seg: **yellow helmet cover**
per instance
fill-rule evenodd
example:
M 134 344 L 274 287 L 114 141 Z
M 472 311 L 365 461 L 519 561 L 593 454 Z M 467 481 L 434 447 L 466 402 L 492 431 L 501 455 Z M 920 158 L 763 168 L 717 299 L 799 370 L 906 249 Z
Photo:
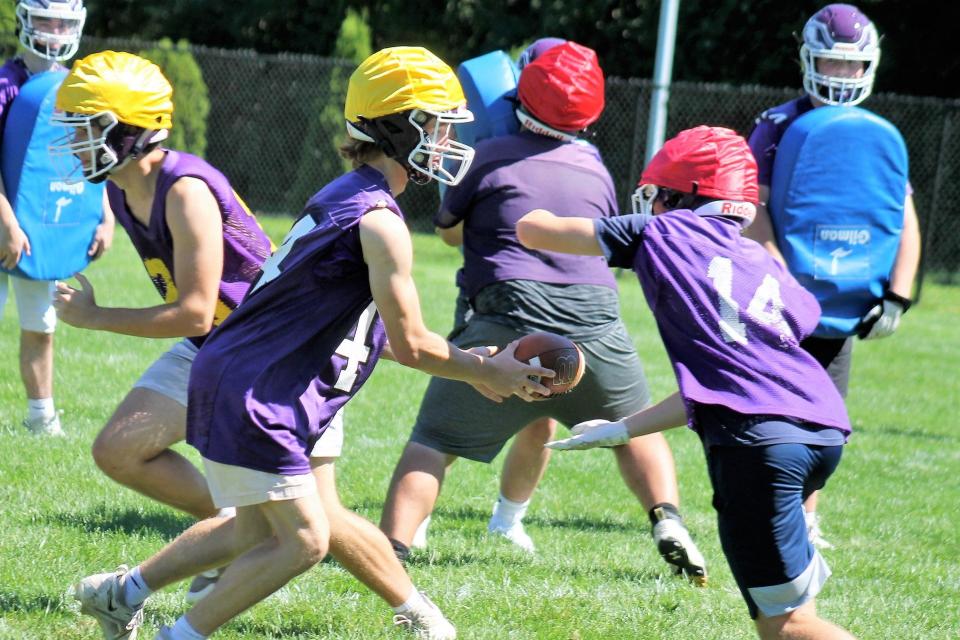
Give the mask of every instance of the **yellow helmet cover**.
M 171 129 L 173 112 L 172 87 L 157 65 L 141 57 L 124 52 L 104 51 L 92 54 L 76 62 L 57 93 L 55 108 L 64 112 L 91 115 L 108 111 L 113 113 L 120 122 L 137 127 L 154 130 Z
M 370 119 L 417 109 L 434 112 L 446 112 L 462 106 L 466 103 L 462 88 L 453 70 L 444 62 L 428 50 L 421 47 L 401 46 L 383 49 L 373 54 L 363 61 L 350 77 L 344 111 L 345 120 L 356 123 L 361 118 Z

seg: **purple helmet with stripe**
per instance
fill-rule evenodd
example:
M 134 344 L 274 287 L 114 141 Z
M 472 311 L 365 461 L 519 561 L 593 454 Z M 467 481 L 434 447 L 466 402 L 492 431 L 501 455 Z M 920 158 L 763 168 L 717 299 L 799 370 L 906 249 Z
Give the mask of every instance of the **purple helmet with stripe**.
M 86 10 L 82 0 L 19 0 L 16 7 L 17 36 L 22 45 L 44 59 L 56 61 L 62 61 L 73 57 L 77 52 L 86 16 Z
M 868 17 L 855 6 L 847 4 L 831 4 L 822 8 L 807 21 L 803 30 L 800 52 L 804 91 L 821 102 L 832 105 L 853 106 L 865 100 L 871 93 L 880 56 L 879 37 L 875 27 Z

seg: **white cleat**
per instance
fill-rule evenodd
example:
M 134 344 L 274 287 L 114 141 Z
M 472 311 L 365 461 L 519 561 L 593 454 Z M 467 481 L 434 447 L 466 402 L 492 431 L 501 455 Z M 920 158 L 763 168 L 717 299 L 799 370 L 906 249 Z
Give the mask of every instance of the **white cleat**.
M 410 546 L 411 548 L 420 549 L 425 549 L 427 546 L 427 531 L 431 521 L 431 517 L 429 514 L 418 527 L 416 531 Z
M 820 520 L 817 512 L 805 512 L 805 518 L 806 522 L 808 539 L 811 544 L 818 549 L 830 550 L 835 546 L 823 538 L 822 531 L 820 524 Z
M 705 561 L 682 521 L 676 518 L 666 517 L 655 524 L 653 530 L 653 537 L 659 552 L 665 561 L 675 567 L 678 574 L 682 573 L 692 582 L 698 586 L 705 586 L 707 582 L 707 574 Z
M 60 419 L 60 412 L 56 412 L 53 416 L 48 418 L 40 417 L 32 419 L 24 419 L 23 425 L 32 435 L 61 437 L 65 435 L 62 429 Z
M 511 525 L 505 525 L 491 521 L 488 525 L 488 533 L 495 536 L 499 536 L 503 537 L 527 553 L 535 553 L 535 546 L 531 538 L 525 531 L 522 522 L 517 522 Z
M 441 611 L 425 594 L 421 592 L 422 604 L 418 607 L 404 613 L 394 615 L 393 621 L 395 626 L 403 626 L 413 633 L 415 637 L 425 640 L 452 640 L 456 638 L 456 629 L 446 618 Z
M 131 607 L 124 602 L 122 579 L 129 569 L 123 564 L 115 572 L 98 574 L 86 577 L 73 587 L 73 596 L 81 605 L 81 613 L 95 617 L 100 625 L 105 640 L 136 640 L 138 628 L 143 620 L 143 606 Z

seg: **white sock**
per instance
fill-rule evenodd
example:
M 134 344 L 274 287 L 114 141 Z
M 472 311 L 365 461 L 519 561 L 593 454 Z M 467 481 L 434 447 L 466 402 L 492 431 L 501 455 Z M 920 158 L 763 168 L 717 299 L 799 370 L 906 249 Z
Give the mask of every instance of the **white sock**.
M 422 607 L 426 605 L 426 602 L 422 594 L 414 587 L 412 592 L 405 602 L 400 605 L 392 608 L 395 613 L 405 613 Z
M 124 592 L 124 600 L 126 604 L 132 607 L 136 607 L 142 604 L 153 591 L 147 585 L 141 574 L 139 566 L 136 566 L 124 576 L 123 582 Z
M 28 399 L 28 419 L 33 420 L 52 418 L 55 414 L 54 402 L 52 398 L 45 398 L 41 399 Z
M 202 635 L 198 632 L 190 625 L 185 616 L 181 616 L 170 630 L 171 632 L 170 637 L 174 640 L 206 640 L 207 636 Z
M 215 517 L 220 518 L 230 518 L 236 516 L 236 507 L 224 507 L 219 510 Z
M 812 526 L 818 522 L 818 517 L 816 511 L 804 511 L 805 521 L 808 527 Z
M 517 502 L 507 499 L 501 494 L 498 500 L 495 504 L 493 514 L 491 518 L 491 523 L 506 525 L 507 527 L 512 526 L 520 522 L 525 515 L 528 507 L 530 503 L 529 499 L 523 502 Z

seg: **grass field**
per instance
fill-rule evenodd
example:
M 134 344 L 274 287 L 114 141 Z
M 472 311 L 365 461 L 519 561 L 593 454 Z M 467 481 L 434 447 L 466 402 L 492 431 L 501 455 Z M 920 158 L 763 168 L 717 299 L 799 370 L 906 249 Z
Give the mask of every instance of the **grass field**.
M 683 429 L 668 433 L 676 457 L 686 518 L 711 566 L 710 587 L 699 590 L 670 575 L 650 542 L 647 518 L 621 482 L 610 454 L 600 451 L 557 453 L 528 514 L 527 526 L 539 549 L 531 558 L 484 534 L 496 490 L 499 461 L 490 466 L 461 462 L 454 467 L 434 516 L 429 549 L 414 556 L 408 570 L 458 627 L 461 638 L 616 638 L 724 640 L 753 637 L 752 626 L 719 548 L 702 453 L 696 436 Z M 891 339 L 857 345 L 849 407 L 856 431 L 821 503 L 825 534 L 838 548 L 824 553 L 835 574 L 818 601 L 820 612 L 863 638 L 933 640 L 960 636 L 960 542 L 957 509 L 960 498 L 960 289 L 927 283 L 923 299 Z M 83 331 L 62 324 L 57 333 L 56 395 L 68 437 L 36 440 L 19 427 L 25 404 L 17 370 L 17 321 L 12 299 L 0 324 L 0 608 L 0 639 L 99 639 L 94 619 L 80 616 L 65 589 L 79 577 L 143 559 L 191 524 L 189 519 L 110 482 L 96 469 L 88 450 L 94 436 L 139 374 L 170 342 Z M 222 630 L 217 638 L 405 638 L 390 626 L 390 609 L 333 562 L 325 562 Z M 337 471 L 343 502 L 376 522 L 393 466 L 408 435 L 427 377 L 385 361 L 347 411 L 346 449 Z M 113 251 L 87 271 L 101 305 L 147 306 L 159 300 L 126 238 L 120 231 Z M 429 326 L 443 333 L 450 325 L 454 300 L 453 273 L 459 255 L 431 237 L 418 235 L 416 277 Z M 621 280 L 624 315 L 643 359 L 656 399 L 676 388 L 666 357 L 635 280 L 627 273 Z M 144 640 L 183 611 L 182 586 L 158 594 L 147 604 Z M 266 219 L 265 224 L 275 240 L 283 236 L 290 219 Z

